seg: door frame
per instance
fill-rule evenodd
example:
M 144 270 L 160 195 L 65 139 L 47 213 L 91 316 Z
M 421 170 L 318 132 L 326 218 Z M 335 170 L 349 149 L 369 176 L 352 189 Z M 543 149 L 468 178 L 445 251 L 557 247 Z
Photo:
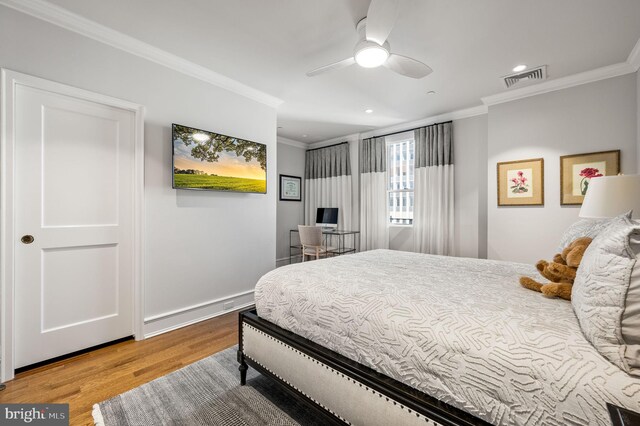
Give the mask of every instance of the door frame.
M 2 68 L 0 80 L 0 240 L 0 381 L 4 382 L 14 378 L 14 350 L 15 346 L 14 321 L 15 256 L 14 252 L 15 236 L 14 174 L 15 158 L 15 131 L 14 127 L 16 86 L 22 85 L 130 111 L 135 114 L 134 160 L 133 184 L 134 188 L 133 255 L 133 330 L 136 341 L 144 339 L 143 329 L 144 321 L 144 122 L 145 107 L 141 105 L 14 71 Z

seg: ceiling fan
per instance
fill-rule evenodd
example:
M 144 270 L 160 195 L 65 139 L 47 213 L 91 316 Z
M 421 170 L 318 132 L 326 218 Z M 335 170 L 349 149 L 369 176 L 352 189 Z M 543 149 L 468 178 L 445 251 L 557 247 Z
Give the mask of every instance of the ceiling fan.
M 372 68 L 383 66 L 405 76 L 417 79 L 425 77 L 431 73 L 432 69 L 424 63 L 408 57 L 392 53 L 387 39 L 397 19 L 400 0 L 372 0 L 365 18 L 359 21 L 356 28 L 360 38 L 354 49 L 354 56 L 307 72 L 307 76 L 312 77 L 327 72 L 357 64 L 365 68 Z

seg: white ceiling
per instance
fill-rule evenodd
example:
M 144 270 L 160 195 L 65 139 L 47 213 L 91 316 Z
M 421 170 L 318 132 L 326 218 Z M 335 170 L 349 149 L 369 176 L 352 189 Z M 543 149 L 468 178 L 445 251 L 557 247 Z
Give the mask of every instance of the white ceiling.
M 625 61 L 640 36 L 640 0 L 403 0 L 399 18 L 389 40 L 392 51 L 422 60 L 434 69 L 433 74 L 420 80 L 402 77 L 384 68 L 364 69 L 356 66 L 312 78 L 305 75 L 308 70 L 349 57 L 357 40 L 355 25 L 366 13 L 370 0 L 50 0 L 52 3 L 284 100 L 278 111 L 278 135 L 310 143 L 414 120 L 481 104 L 479 98 L 505 91 L 499 78 L 521 63 L 533 66 L 546 64 L 551 79 Z M 436 90 L 436 95 L 427 95 L 428 90 Z M 375 111 L 371 114 L 364 113 L 367 107 Z

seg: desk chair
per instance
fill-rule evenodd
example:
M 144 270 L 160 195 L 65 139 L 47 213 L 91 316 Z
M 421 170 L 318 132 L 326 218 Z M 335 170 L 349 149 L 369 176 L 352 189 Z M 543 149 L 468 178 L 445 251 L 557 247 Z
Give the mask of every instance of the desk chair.
M 321 255 L 326 256 L 333 247 L 327 247 L 323 241 L 322 228 L 318 226 L 310 226 L 298 225 L 300 241 L 302 248 L 302 261 L 305 261 L 306 256 L 314 256 L 317 260 Z

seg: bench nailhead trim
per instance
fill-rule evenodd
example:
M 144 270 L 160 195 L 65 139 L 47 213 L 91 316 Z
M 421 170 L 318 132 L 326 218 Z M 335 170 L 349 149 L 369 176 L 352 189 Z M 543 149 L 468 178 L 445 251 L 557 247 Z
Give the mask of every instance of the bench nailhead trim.
M 243 327 L 249 328 L 253 331 L 266 337 L 276 342 L 297 354 L 301 355 L 305 358 L 310 360 L 315 363 L 322 366 L 340 376 L 348 381 L 359 385 L 359 387 L 364 387 L 366 391 L 371 390 L 372 394 L 376 394 L 381 398 L 384 396 L 387 402 L 393 402 L 393 405 L 403 410 L 406 409 L 410 413 L 414 413 L 419 418 L 423 418 L 428 424 L 432 424 L 435 426 L 439 426 L 438 423 L 402 405 L 373 389 L 369 389 L 368 387 L 344 374 L 317 360 L 264 332 L 248 324 L 243 324 Z M 291 387 L 344 422 L 350 425 L 351 423 L 309 395 L 291 383 L 274 372 L 258 361 L 245 354 L 243 355 L 260 365 L 260 366 Z M 244 332 L 243 334 L 243 347 L 244 345 Z

